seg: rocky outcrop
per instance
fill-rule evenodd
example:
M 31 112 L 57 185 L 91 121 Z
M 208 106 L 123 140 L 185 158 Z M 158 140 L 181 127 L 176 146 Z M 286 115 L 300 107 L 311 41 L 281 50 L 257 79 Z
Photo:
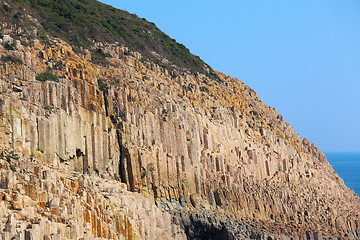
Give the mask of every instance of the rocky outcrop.
M 324 155 L 309 141 L 301 138 L 276 110 L 263 104 L 255 92 L 239 80 L 218 72 L 219 80 L 212 80 L 200 74 L 194 75 L 188 73 L 168 70 L 142 59 L 141 55 L 115 44 L 95 44 L 93 48 L 101 48 L 108 56 L 109 65 L 103 66 L 92 64 L 88 50 L 77 54 L 63 41 L 51 38 L 48 42 L 32 40 L 17 29 L 6 26 L 1 31 L 10 37 L 6 41 L 18 38 L 15 50 L 8 50 L 0 45 L 0 56 L 11 56 L 22 61 L 6 61 L 0 67 L 0 141 L 6 147 L 36 158 L 54 168 L 111 179 L 132 192 L 137 192 L 174 216 L 175 221 L 181 225 L 190 239 L 207 239 L 210 235 L 217 239 L 239 239 L 243 238 L 270 239 L 277 237 L 294 237 L 312 239 L 330 236 L 353 239 L 360 238 L 359 225 L 360 199 L 354 192 L 346 187 L 327 161 Z M 39 75 L 45 71 L 59 76 L 59 81 L 39 81 Z M 138 234 L 150 239 L 149 235 Z M 111 223 L 105 229 L 111 229 Z
M 126 190 L 126 185 L 122 184 L 115 180 L 108 180 L 91 175 L 85 175 L 48 165 L 34 158 L 29 158 L 10 152 L 2 150 L 0 162 L 0 230 L 0 237 L 5 240 L 12 239 L 137 239 L 184 239 L 185 235 L 180 226 L 173 223 L 171 215 L 157 207 L 149 200 L 138 193 L 132 193 Z

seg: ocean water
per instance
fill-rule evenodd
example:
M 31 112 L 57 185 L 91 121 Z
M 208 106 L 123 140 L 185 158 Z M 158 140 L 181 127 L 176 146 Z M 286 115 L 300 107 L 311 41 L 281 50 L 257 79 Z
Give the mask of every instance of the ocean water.
M 350 188 L 353 189 L 360 197 L 360 152 L 358 153 L 354 153 L 332 152 L 324 153 L 330 163 L 333 167 L 333 168 L 344 181 L 345 185 Z

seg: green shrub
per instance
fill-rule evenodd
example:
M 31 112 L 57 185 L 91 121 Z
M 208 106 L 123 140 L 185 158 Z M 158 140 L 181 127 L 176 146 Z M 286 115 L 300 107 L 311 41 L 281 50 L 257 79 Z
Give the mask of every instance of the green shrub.
M 12 12 L 13 10 L 11 7 L 6 4 L 3 5 L 3 10 L 6 12 Z
M 254 115 L 256 117 L 258 117 L 259 114 L 257 114 L 259 113 L 253 110 L 251 110 L 250 113 Z
M 56 75 L 52 73 L 48 72 L 47 73 L 43 73 L 38 75 L 37 77 L 36 75 L 36 79 L 39 81 L 50 81 L 59 82 L 59 76 Z
M 13 17 L 15 20 L 20 20 L 22 16 L 23 15 L 19 12 L 18 12 L 14 14 Z
M 61 70 L 63 67 L 63 63 L 60 61 L 55 61 L 57 62 L 53 65 L 52 69 L 59 70 Z
M 106 65 L 110 64 L 108 60 L 107 61 L 106 57 L 110 57 L 110 55 L 106 53 L 101 49 L 100 48 L 95 51 L 91 52 L 91 58 L 93 63 L 101 65 Z
M 16 57 L 9 55 L 5 55 L 7 56 L 2 56 L 1 59 L 2 62 L 12 62 L 18 64 L 23 64 L 23 61 L 20 59 Z
M 46 41 L 50 41 L 50 40 L 47 36 L 40 34 L 39 37 Z
M 16 156 L 9 155 L 9 158 L 16 160 L 18 160 L 20 158 Z
M 45 104 L 44 109 L 51 110 L 51 107 L 47 105 L 46 106 Z
M 108 86 L 105 80 L 100 78 L 99 80 L 98 78 L 98 83 L 100 91 L 102 91 L 104 95 L 105 94 L 108 94 Z
M 7 50 L 15 50 L 15 46 L 12 44 L 10 44 L 7 42 L 3 44 L 4 48 Z
M 22 209 L 20 208 L 15 207 L 11 204 L 12 205 L 7 208 L 10 210 L 14 210 L 19 211 Z M 16 171 L 16 170 L 15 169 L 15 171 Z
M 17 1 L 20 5 L 25 6 L 25 2 L 22 0 L 17 0 Z

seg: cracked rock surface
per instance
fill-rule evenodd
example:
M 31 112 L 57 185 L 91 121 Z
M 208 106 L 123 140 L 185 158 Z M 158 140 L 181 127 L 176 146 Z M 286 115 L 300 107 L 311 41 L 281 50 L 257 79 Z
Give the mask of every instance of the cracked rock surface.
M 189 239 L 324 239 L 332 238 L 360 239 L 360 199 L 352 190 L 346 187 L 319 149 L 306 139 L 302 139 L 275 109 L 264 104 L 255 92 L 239 80 L 218 72 L 219 80 L 212 80 L 202 75 L 165 69 L 143 59 L 139 53 L 130 52 L 127 48 L 113 44 L 94 44 L 93 48 L 101 48 L 108 56 L 109 65 L 96 65 L 91 62 L 91 56 L 87 50 L 77 53 L 64 41 L 54 38 L 45 43 L 30 37 L 14 26 L 3 24 L 1 30 L 3 34 L 2 41 L 14 42 L 17 49 L 7 50 L 0 44 L 0 55 L 13 57 L 22 61 L 5 61 L 0 66 L 0 139 L 4 153 L 1 164 L 0 230 L 4 240 L 19 236 L 34 240 L 38 236 L 77 238 L 97 237 L 102 238 Z M 40 74 L 49 73 L 58 76 L 57 81 L 41 81 Z

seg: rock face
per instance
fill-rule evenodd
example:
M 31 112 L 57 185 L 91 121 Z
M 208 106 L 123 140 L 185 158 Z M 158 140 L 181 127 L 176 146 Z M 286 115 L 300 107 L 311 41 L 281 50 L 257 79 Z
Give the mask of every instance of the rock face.
M 276 238 L 315 239 L 334 237 L 349 239 L 360 239 L 360 199 L 354 192 L 346 187 L 318 148 L 307 140 L 301 138 L 276 110 L 263 104 L 255 92 L 239 80 L 218 72 L 219 80 L 212 80 L 200 74 L 194 75 L 185 72 L 171 71 L 141 59 L 141 55 L 115 44 L 93 45 L 109 55 L 107 66 L 94 65 L 88 52 L 76 53 L 63 41 L 53 38 L 46 42 L 32 39 L 15 27 L 2 25 L 3 40 L 17 46 L 13 51 L 0 46 L 0 56 L 5 57 L 0 68 L 0 140 L 3 149 L 14 149 L 21 158 L 15 174 L 3 160 L 1 174 L 1 201 L 0 230 L 4 240 L 16 236 L 37 240 L 40 235 L 49 238 L 58 236 L 76 239 L 94 236 L 105 238 L 139 238 L 154 239 L 179 238 L 198 239 L 272 239 Z M 39 81 L 39 75 L 46 72 L 60 76 L 58 81 Z M 70 177 L 73 172 L 82 177 Z M 37 161 L 32 164 L 30 156 Z M 22 212 L 28 205 L 30 209 Z
M 33 158 L 27 158 L 21 155 L 16 155 L 12 152 L 2 151 L 2 158 L 7 158 L 0 160 L 0 195 L 1 199 L 0 206 L 0 239 L 96 239 L 135 239 L 185 239 L 185 234 L 179 225 L 173 223 L 170 214 L 159 208 L 139 193 L 132 193 L 126 190 L 126 185 L 122 184 L 115 180 L 107 180 L 95 176 L 83 175 L 79 176 L 77 172 L 72 173 L 60 168 L 47 166 Z

